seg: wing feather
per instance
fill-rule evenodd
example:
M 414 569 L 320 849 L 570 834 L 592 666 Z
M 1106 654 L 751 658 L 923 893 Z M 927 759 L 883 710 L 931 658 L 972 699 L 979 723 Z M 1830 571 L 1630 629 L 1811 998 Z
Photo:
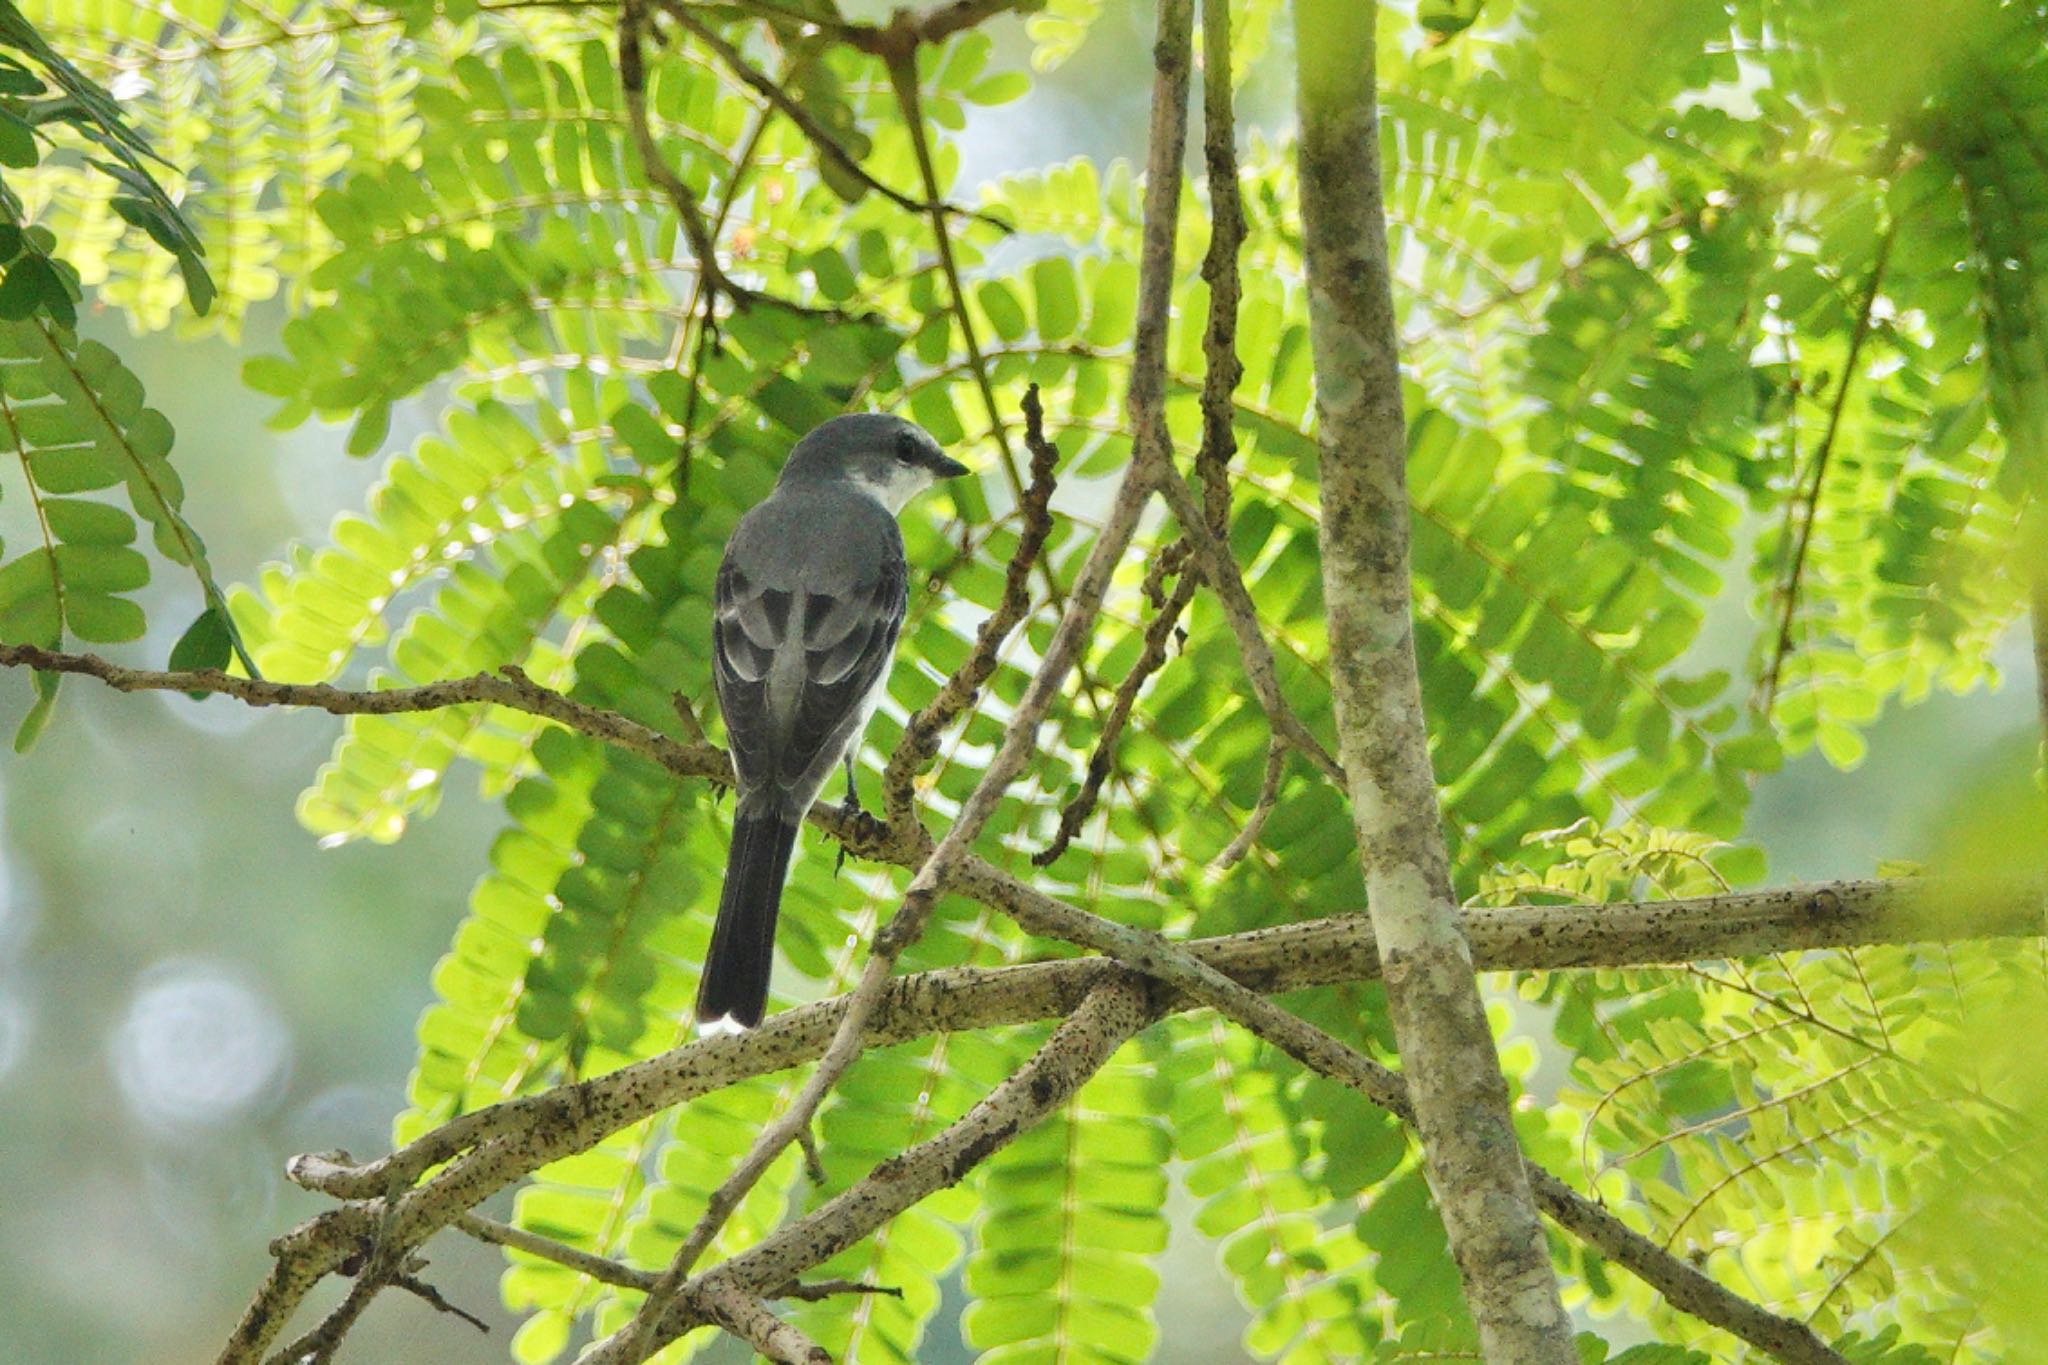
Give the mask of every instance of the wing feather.
M 786 589 L 755 582 L 728 562 L 721 565 L 714 603 L 714 678 L 742 789 L 777 788 L 794 804 L 809 804 L 867 717 L 869 699 L 889 666 L 907 604 L 906 570 L 899 542 L 892 539 L 874 572 L 832 594 L 809 584 Z

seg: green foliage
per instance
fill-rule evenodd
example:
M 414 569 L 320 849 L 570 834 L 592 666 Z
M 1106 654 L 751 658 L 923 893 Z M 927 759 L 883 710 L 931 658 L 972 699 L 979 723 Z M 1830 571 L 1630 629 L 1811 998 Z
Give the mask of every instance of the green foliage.
M 988 1362 L 1091 1360 L 1141 1362 L 1149 1357 L 1157 1335 L 1149 1309 L 1160 1283 L 1149 1259 L 1164 1249 L 1167 1137 L 1157 1114 L 1161 1098 L 1154 1068 L 1142 1064 L 1134 1042 L 1087 1082 L 1066 1112 L 1032 1129 L 990 1162 L 981 1183 L 981 1209 L 964 1281 L 973 1300 L 963 1320 L 963 1333 Z
M 1998 1309 L 1994 1284 L 2012 1262 L 1954 1255 L 1963 1205 L 2001 1206 L 2000 1190 L 2030 1187 L 2040 1176 L 2031 1127 L 2014 1099 L 2025 1072 L 1982 1052 L 1988 1039 L 2008 1036 L 1999 1020 L 2032 1017 L 2048 975 L 2001 943 L 1966 943 L 1934 948 L 1886 947 L 1694 965 L 1671 971 L 1600 972 L 1526 979 L 1523 992 L 1548 1006 L 1572 1074 L 1561 1101 L 1585 1123 L 1563 1172 L 1656 1238 L 1751 1298 L 1789 1305 L 1830 1338 L 1877 1322 L 1953 1358 L 1995 1360 L 2019 1319 Z M 1640 828 L 1603 833 L 1582 827 L 1543 838 L 1565 856 L 1539 875 L 1507 874 L 1489 892 L 1502 900 L 1554 899 L 1566 903 L 1713 893 L 1746 870 L 1742 852 L 1696 836 Z M 1630 1282 L 1588 1272 L 1594 1308 L 1645 1315 L 1671 1339 L 1711 1348 L 1715 1341 Z
M 200 538 L 183 516 L 183 485 L 168 461 L 174 433 L 160 412 L 145 406 L 142 385 L 103 344 L 78 339 L 43 317 L 0 324 L 0 435 L 17 461 L 40 542 L 0 567 L 0 640 L 57 649 L 72 641 L 101 644 L 136 640 L 145 631 L 144 611 L 130 595 L 150 580 L 149 559 L 134 547 L 137 516 L 149 526 L 157 553 L 194 571 L 209 606 L 201 619 L 212 623 L 206 634 L 179 642 L 187 657 L 197 663 L 222 664 L 235 635 L 215 606 L 221 602 Z M 38 675 L 37 701 L 16 735 L 16 748 L 26 747 L 45 724 L 58 691 L 55 675 Z M 127 505 L 86 496 L 119 487 Z
M 0 47 L 14 55 L 0 55 L 0 167 L 32 172 L 44 158 L 43 140 L 56 149 L 66 146 L 51 131 L 68 126 L 83 146 L 83 162 L 108 181 L 106 206 L 175 259 L 193 308 L 204 314 L 217 291 L 202 259 L 204 248 L 154 174 L 151 163 L 164 164 L 107 93 L 50 45 L 11 0 L 0 0 Z M 13 188 L 0 179 L 0 319 L 19 322 L 40 313 L 68 328 L 76 325 L 74 272 L 53 258 L 54 241 L 46 230 L 29 230 L 23 202 Z
M 513 666 L 670 734 L 709 724 L 708 595 L 721 545 L 803 430 L 849 407 L 904 412 L 982 471 L 910 515 L 911 618 L 857 777 L 873 807 L 878 763 L 998 600 L 1015 537 L 1016 399 L 1039 384 L 1067 488 L 1029 620 L 920 790 L 934 828 L 971 792 L 1093 539 L 1087 483 L 1124 466 L 1139 206 L 1130 167 L 1072 160 L 981 187 L 983 218 L 945 216 L 962 297 L 938 262 L 932 218 L 873 191 L 698 41 L 649 47 L 649 130 L 714 230 L 725 276 L 794 307 L 710 297 L 676 207 L 642 165 L 615 70 L 614 14 L 600 6 L 38 3 L 28 14 L 90 78 L 122 91 L 191 227 L 136 185 L 63 160 L 8 161 L 9 66 L 0 61 L 0 159 L 26 213 L 0 300 L 72 298 L 52 249 L 135 327 L 160 327 L 206 287 L 117 226 L 123 212 L 217 272 L 221 328 L 264 306 L 283 317 L 280 347 L 244 370 L 280 426 L 332 421 L 381 472 L 364 504 L 221 600 L 165 459 L 170 433 L 111 353 L 37 317 L 0 324 L 0 404 L 42 540 L 0 567 L 0 639 L 119 643 L 142 633 L 134 513 L 207 587 L 174 664 L 256 668 L 283 680 L 406 685 Z M 1763 874 L 1741 834 L 1752 780 L 1808 745 L 1847 765 L 1885 705 L 1992 682 L 1989 652 L 2023 607 L 2019 537 L 2048 456 L 2048 354 L 2039 243 L 2048 239 L 2048 47 L 2036 9 L 1966 0 L 1895 16 L 1885 3 L 1432 3 L 1391 7 L 1380 50 L 1390 239 L 1407 387 L 1417 651 L 1460 891 L 1581 901 L 1715 889 Z M 1561 1094 L 1527 1083 L 1524 1138 L 1537 1155 L 1740 1290 L 1811 1314 L 1858 1361 L 2017 1359 L 2031 1343 L 2007 1269 L 1964 1256 L 1956 1229 L 1985 1172 L 2020 1170 L 2025 1096 L 1958 1063 L 1965 1020 L 2035 1017 L 1997 952 L 1890 950 L 1521 982 L 1571 1066 Z M 827 1349 L 864 1361 L 916 1360 L 945 1275 L 963 1268 L 967 1338 L 991 1360 L 1146 1358 L 1169 1178 L 1253 1317 L 1244 1346 L 1262 1360 L 1406 1359 L 1470 1351 L 1453 1269 L 1407 1138 L 1363 1101 L 1201 1015 L 1149 1031 L 1045 1125 L 821 1270 L 905 1291 L 787 1309 Z M 466 760 L 506 821 L 435 978 L 401 1139 L 455 1113 L 645 1057 L 677 1042 L 707 937 L 729 817 L 704 787 L 493 707 L 352 720 L 299 808 L 321 840 L 397 839 Z M 1227 873 L 1212 866 L 1259 801 L 1270 736 L 1214 600 L 1199 592 L 1116 748 L 1099 809 L 1039 883 L 1111 918 L 1177 933 L 1223 933 L 1360 908 L 1356 852 L 1341 792 L 1287 759 L 1261 837 Z M 1250 139 L 1229 536 L 1297 714 L 1331 742 L 1310 363 L 1291 146 Z M 799 1072 L 711 1094 L 540 1175 L 518 1203 L 520 1225 L 644 1268 L 662 1265 Z M 730 1250 L 961 1115 L 1045 1036 L 1044 1031 L 942 1036 L 862 1058 L 820 1117 L 823 1188 L 778 1165 L 717 1244 Z M 1023 875 L 1082 781 L 1156 608 L 1144 578 L 1176 531 L 1150 527 L 982 851 Z M 882 62 L 792 24 L 700 10 L 875 180 L 922 200 L 921 164 Z M 778 1004 L 842 988 L 902 883 L 805 837 L 784 907 Z M 970 32 L 919 52 L 918 78 L 939 192 L 962 198 L 960 129 L 1032 85 Z M 537 1362 L 621 1321 L 633 1297 L 514 1253 L 505 1295 L 529 1317 L 514 1352 Z M 1184 457 L 1198 442 L 1207 205 L 1185 206 L 1169 355 L 1169 431 Z M 1738 1358 L 1593 1257 L 1560 1249 L 1583 1305 L 1648 1323 L 1663 1342 L 1585 1358 L 1634 1364 Z M 948 901 L 906 966 L 994 965 L 1049 951 L 984 910 Z M 1055 0 L 1026 21 L 1038 70 L 1116 36 L 1120 7 Z M 1376 987 L 1304 991 L 1289 1007 L 1375 1056 L 1392 1050 Z M 1278 5 L 1234 7 L 1239 77 L 1257 89 Z M 110 112 L 85 100 L 80 136 L 121 139 Z M 1538 1075 L 1530 1046 L 1508 1042 L 1510 1082 Z M 1746 619 L 1708 622 L 1731 593 L 1751 597 Z

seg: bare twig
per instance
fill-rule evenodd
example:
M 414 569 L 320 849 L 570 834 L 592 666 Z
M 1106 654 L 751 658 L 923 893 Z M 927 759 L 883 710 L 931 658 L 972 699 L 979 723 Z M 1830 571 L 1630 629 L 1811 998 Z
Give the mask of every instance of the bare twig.
M 434 1286 L 414 1274 L 404 1273 L 393 1277 L 390 1284 L 413 1294 L 434 1307 L 437 1311 L 455 1316 L 487 1335 L 491 1330 L 489 1324 L 475 1315 L 453 1304 Z
M 643 42 L 646 26 L 644 0 L 622 0 L 618 32 L 618 62 L 621 90 L 633 137 L 645 175 L 672 203 L 697 262 L 700 285 L 713 300 L 720 291 L 737 298 L 738 289 L 727 280 L 716 255 L 716 241 L 695 195 L 667 161 L 654 136 L 648 116 Z
M 803 1157 L 807 1176 L 814 1185 L 822 1187 L 828 1183 L 828 1175 L 817 1144 L 815 1135 L 808 1126 L 798 1131 L 796 1140 Z
M 1046 847 L 1030 856 L 1034 866 L 1047 867 L 1064 854 L 1096 807 L 1101 789 L 1110 774 L 1118 744 L 1146 682 L 1165 664 L 1182 613 L 1194 595 L 1197 580 L 1184 572 L 1146 627 L 1141 653 L 1114 692 L 1109 712 L 1102 721 L 1080 790 L 1063 806 L 1057 828 Z
M 233 675 L 214 669 L 163 671 L 128 668 L 95 655 L 66 654 L 29 645 L 0 645 L 0 666 L 91 676 L 120 691 L 165 691 L 213 693 L 233 697 L 251 706 L 304 708 L 340 715 L 382 715 L 437 710 L 459 705 L 488 703 L 553 720 L 573 730 L 649 758 L 683 776 L 730 778 L 730 764 L 721 751 L 709 746 L 689 746 L 609 710 L 588 706 L 533 682 L 518 668 L 414 687 L 353 691 L 322 684 L 288 684 Z
M 1203 63 L 1204 153 L 1210 205 L 1211 235 L 1200 272 L 1211 293 L 1204 339 L 1205 374 L 1201 398 L 1202 438 L 1195 466 L 1204 484 L 1204 509 L 1209 529 L 1226 537 L 1231 503 L 1227 469 L 1235 452 L 1234 397 L 1244 370 L 1236 350 L 1236 330 L 1242 289 L 1238 261 L 1246 231 L 1235 143 L 1229 0 L 1203 0 Z
M 1296 714 L 1280 687 L 1276 658 L 1227 542 L 1209 528 L 1202 505 L 1179 471 L 1166 464 L 1158 473 L 1158 486 L 1194 549 L 1195 559 L 1204 579 L 1216 594 L 1238 643 L 1241 661 L 1254 694 L 1267 715 L 1269 727 L 1334 782 L 1343 783 L 1344 769 Z
M 1252 812 L 1231 842 L 1211 863 L 1211 870 L 1217 872 L 1227 871 L 1243 859 L 1256 844 L 1266 822 L 1277 803 L 1279 787 L 1285 766 L 1286 746 L 1276 737 L 1269 737 L 1266 762 L 1260 790 Z
M 994 215 L 942 202 L 925 203 L 880 181 L 780 84 L 750 64 L 736 48 L 703 22 L 680 0 L 654 0 L 664 14 L 714 53 L 733 75 L 791 120 L 824 158 L 904 210 L 917 213 L 931 212 L 976 219 L 1007 233 L 1012 226 Z
M 777 0 L 724 0 L 732 9 L 803 28 L 811 28 L 868 54 L 885 57 L 908 41 L 915 44 L 939 43 L 961 31 L 969 30 L 1003 14 L 1029 12 L 1042 8 L 1045 0 L 955 0 L 920 14 L 899 9 L 888 27 L 847 21 L 786 5 Z M 719 5 L 704 5 L 714 11 Z
M 474 1213 L 465 1213 L 454 1220 L 452 1226 L 478 1240 L 518 1250 L 569 1268 L 600 1282 L 643 1292 L 652 1287 L 657 1277 L 654 1273 L 633 1268 L 611 1259 L 585 1252 L 539 1234 Z
M 633 138 L 645 175 L 674 206 L 696 262 L 704 319 L 701 329 L 715 328 L 717 295 L 723 294 L 741 309 L 762 303 L 792 313 L 841 321 L 858 321 L 860 316 L 840 308 L 815 306 L 740 285 L 726 273 L 717 258 L 717 228 L 706 219 L 695 194 L 668 163 L 654 135 L 646 108 L 646 78 L 643 41 L 649 29 L 644 0 L 621 0 L 618 59 L 621 89 Z M 774 89 L 776 83 L 754 72 L 759 79 Z M 699 330 L 700 351 L 707 331 Z
M 961 332 L 961 337 L 1005 475 L 1013 496 L 1021 501 L 1025 494 L 1007 431 L 967 302 L 946 216 L 935 208 L 929 214 L 934 242 L 948 290 L 950 309 Z M 935 205 L 942 198 L 928 129 L 922 110 L 916 56 L 917 44 L 914 39 L 894 44 L 884 58 L 904 124 L 909 133 L 927 200 Z M 908 18 L 899 10 L 897 28 Z
M 904 1295 L 902 1288 L 840 1279 L 793 1283 L 764 1295 L 767 1299 L 815 1302 L 841 1296 L 883 1296 L 901 1299 Z

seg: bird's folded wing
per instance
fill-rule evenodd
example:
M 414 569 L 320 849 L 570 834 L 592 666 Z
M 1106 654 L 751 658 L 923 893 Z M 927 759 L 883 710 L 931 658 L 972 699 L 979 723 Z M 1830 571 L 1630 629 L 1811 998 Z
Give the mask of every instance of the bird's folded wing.
M 776 788 L 807 806 L 866 717 L 868 699 L 887 669 L 906 609 L 905 567 L 899 557 L 880 564 L 875 574 L 839 593 L 769 587 L 755 582 L 729 560 L 721 567 L 715 596 L 714 676 L 742 788 Z

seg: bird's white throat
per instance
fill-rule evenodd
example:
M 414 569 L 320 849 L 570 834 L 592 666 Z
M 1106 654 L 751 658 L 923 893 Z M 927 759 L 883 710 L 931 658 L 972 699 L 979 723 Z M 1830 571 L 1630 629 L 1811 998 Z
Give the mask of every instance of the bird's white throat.
M 849 482 L 881 504 L 893 516 L 898 514 L 911 498 L 929 486 L 933 480 L 929 471 L 911 466 L 899 465 L 890 469 L 883 479 L 871 478 L 862 473 L 849 474 Z

